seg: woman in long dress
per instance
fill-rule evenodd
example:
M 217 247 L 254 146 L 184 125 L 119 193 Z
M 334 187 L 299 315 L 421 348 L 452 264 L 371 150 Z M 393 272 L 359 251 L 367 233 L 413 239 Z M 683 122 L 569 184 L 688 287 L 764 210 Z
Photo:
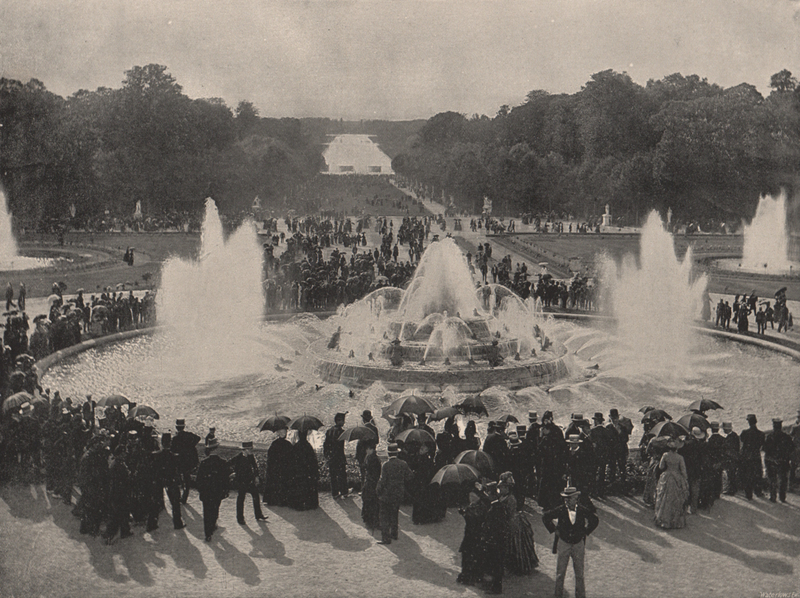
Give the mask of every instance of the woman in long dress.
M 292 460 L 294 468 L 293 483 L 288 501 L 291 508 L 297 510 L 306 510 L 315 509 L 319 507 L 318 496 L 319 469 L 316 452 L 307 439 L 307 432 L 300 432 L 299 438 L 292 451 Z
M 687 502 L 689 497 L 689 487 L 686 467 L 683 457 L 677 453 L 678 441 L 670 440 L 667 445 L 668 449 L 661 458 L 659 468 L 662 472 L 658 482 L 656 493 L 655 518 L 655 524 L 665 529 L 684 528 L 686 523 L 685 515 Z
M 367 440 L 367 453 L 364 461 L 365 479 L 362 491 L 362 509 L 361 513 L 363 522 L 372 535 L 375 529 L 380 529 L 379 510 L 379 502 L 376 490 L 381 471 L 381 462 L 375 451 L 377 444 L 377 439 Z
M 525 513 L 517 510 L 517 503 L 513 493 L 515 481 L 511 472 L 504 472 L 501 476 L 497 487 L 498 492 L 506 507 L 507 531 L 505 550 L 505 568 L 514 575 L 526 575 L 531 573 L 538 565 L 539 560 L 536 554 L 533 529 Z

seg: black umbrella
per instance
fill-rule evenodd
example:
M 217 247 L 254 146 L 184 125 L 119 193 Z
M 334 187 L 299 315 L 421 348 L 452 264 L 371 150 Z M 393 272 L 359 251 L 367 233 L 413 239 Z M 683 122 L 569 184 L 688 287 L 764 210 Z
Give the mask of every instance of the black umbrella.
M 509 414 L 501 417 L 496 421 L 499 421 L 507 424 L 510 422 L 519 423 L 519 420 L 513 415 Z
M 710 425 L 707 419 L 702 415 L 695 413 L 687 414 L 679 418 L 678 423 L 690 430 L 694 427 L 698 427 L 704 432 L 710 428 Z
M 432 421 L 439 421 L 445 419 L 447 419 L 460 413 L 460 409 L 451 406 L 438 409 L 428 418 Z
M 33 404 L 33 396 L 26 392 L 22 391 L 7 397 L 2 405 L 2 409 L 3 413 L 18 409 L 25 403 Z
M 402 396 L 389 405 L 387 412 L 397 414 L 403 413 L 412 414 L 421 414 L 434 413 L 437 409 L 428 400 L 423 397 L 414 395 L 409 395 L 404 397 Z
M 282 429 L 287 429 L 291 419 L 290 417 L 275 414 L 275 415 L 262 419 L 258 424 L 259 431 L 269 431 L 276 432 Z
M 151 407 L 144 405 L 137 405 L 131 409 L 128 413 L 128 419 L 133 419 L 141 417 L 151 417 L 155 419 L 160 419 L 159 414 Z
M 655 409 L 655 407 L 651 406 L 644 406 L 638 410 L 640 411 L 638 412 L 646 414 L 650 411 Z
M 395 440 L 406 445 L 412 445 L 410 444 L 420 445 L 424 444 L 433 449 L 435 449 L 436 444 L 433 436 L 425 430 L 418 428 L 410 428 L 402 432 L 395 437 Z
M 673 438 L 677 438 L 680 436 L 687 436 L 691 434 L 684 426 L 679 423 L 668 421 L 664 421 L 655 425 L 650 432 L 652 434 L 657 437 L 660 436 L 669 436 Z
M 488 416 L 488 412 L 482 400 L 477 396 L 476 396 L 466 398 L 461 404 L 458 405 L 464 413 L 474 413 L 478 415 L 484 414 Z
M 313 416 L 304 415 L 292 420 L 289 424 L 289 428 L 296 430 L 301 433 L 310 431 L 311 430 L 317 430 L 324 425 L 319 419 Z
M 339 437 L 340 441 L 371 440 L 377 440 L 378 437 L 374 430 L 366 426 L 359 425 L 346 429 Z
M 723 407 L 716 402 L 708 399 L 702 398 L 702 399 L 695 401 L 688 406 L 688 410 L 699 412 L 704 412 L 709 410 L 724 409 Z
M 101 399 L 97 402 L 97 406 L 100 407 L 118 406 L 118 407 L 131 405 L 131 401 L 123 395 L 119 394 L 116 394 L 105 397 Z
M 673 418 L 666 412 L 663 410 L 654 408 L 645 413 L 642 419 L 642 423 L 653 422 L 659 422 L 667 420 L 672 420 Z
M 492 477 L 494 470 L 494 463 L 492 457 L 486 452 L 478 450 L 467 450 L 459 454 L 454 461 L 456 464 L 463 463 L 473 466 L 480 472 L 483 477 Z
M 460 485 L 465 482 L 469 483 L 479 481 L 481 474 L 476 468 L 466 463 L 455 463 L 443 466 L 433 477 L 430 483 L 442 486 L 449 484 L 456 484 Z

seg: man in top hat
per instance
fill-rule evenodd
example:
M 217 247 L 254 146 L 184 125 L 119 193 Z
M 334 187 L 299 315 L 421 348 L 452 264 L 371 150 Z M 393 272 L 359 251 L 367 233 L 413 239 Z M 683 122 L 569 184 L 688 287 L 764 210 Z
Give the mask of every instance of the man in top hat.
M 504 422 L 491 421 L 489 423 L 487 436 L 484 442 L 482 450 L 491 456 L 494 463 L 495 471 L 497 473 L 503 472 L 508 470 L 509 450 L 503 431 L 505 427 Z
M 181 480 L 178 455 L 172 451 L 172 433 L 166 432 L 161 435 L 161 449 L 153 456 L 160 487 L 165 489 L 171 506 L 174 529 L 178 530 L 184 528 L 185 524 L 182 519 L 180 496 L 180 480 Z
M 171 450 L 178 455 L 179 470 L 181 478 L 182 490 L 181 502 L 186 505 L 191 483 L 191 473 L 199 463 L 199 458 L 196 447 L 200 440 L 199 436 L 185 430 L 185 419 L 176 419 L 176 433 L 171 442 Z
M 756 414 L 749 414 L 745 417 L 750 427 L 740 434 L 741 447 L 740 473 L 747 500 L 752 500 L 753 492 L 758 496 L 762 496 L 761 485 L 763 470 L 761 451 L 764 445 L 765 437 L 764 433 L 758 429 Z
M 508 470 L 512 475 L 514 480 L 522 481 L 525 477 L 528 461 L 524 450 L 523 443 L 517 432 L 510 432 L 508 443 L 509 449 Z M 521 512 L 524 508 L 525 494 L 525 488 L 522 483 L 515 483 L 512 488 L 512 492 L 516 501 L 516 509 Z M 524 426 L 520 427 L 524 430 Z
M 522 483 L 527 495 L 533 497 L 538 489 L 538 463 L 539 457 L 538 445 L 541 426 L 538 420 L 538 415 L 536 411 L 529 411 L 528 416 L 529 425 L 524 435 L 520 433 L 520 437 L 523 438 L 523 448 L 527 460 L 525 477 Z
M 368 442 L 364 439 L 358 439 L 356 446 L 356 460 L 359 464 L 362 487 L 363 488 L 366 472 L 364 467 L 364 463 L 366 456 Z M 362 421 L 362 425 L 368 428 L 374 432 L 377 439 L 379 439 L 379 433 L 370 410 L 364 410 L 361 415 Z
M 413 481 L 414 475 L 408 464 L 403 460 L 398 458 L 400 451 L 397 443 L 391 443 L 388 448 L 388 460 L 381 466 L 381 473 L 376 488 L 376 492 L 379 502 L 379 515 L 381 527 L 381 540 L 379 544 L 391 544 L 392 539 L 398 539 L 399 535 L 398 519 L 399 507 L 406 494 L 406 486 Z
M 595 472 L 595 463 L 592 444 L 588 436 L 582 437 L 578 433 L 568 435 L 566 442 L 569 448 L 567 459 L 567 468 L 570 485 L 576 487 L 584 497 L 588 497 L 588 491 L 593 479 Z
M 594 461 L 595 471 L 591 477 L 589 489 L 590 495 L 602 498 L 605 496 L 606 488 L 606 471 L 612 459 L 616 459 L 615 451 L 618 440 L 616 433 L 604 425 L 604 415 L 600 412 L 596 412 L 593 417 L 593 425 L 589 433 L 589 437 L 592 443 L 594 451 Z
M 205 448 L 206 457 L 199 465 L 196 480 L 199 497 L 203 505 L 203 514 L 205 538 L 206 542 L 210 542 L 213 533 L 217 528 L 217 523 L 221 501 L 228 495 L 228 489 L 230 472 L 227 462 L 216 454 L 216 450 L 219 446 L 219 441 L 214 437 Z
M 339 439 L 343 433 L 343 429 L 346 413 L 336 413 L 334 417 L 334 427 L 330 428 L 326 431 L 323 447 L 323 454 L 328 462 L 331 484 L 332 497 L 335 499 L 340 497 L 344 498 L 348 496 L 348 487 L 346 471 L 346 459 L 344 449 L 344 441 Z
M 585 598 L 585 582 L 584 578 L 586 537 L 592 533 L 598 526 L 599 520 L 594 509 L 579 501 L 581 493 L 574 487 L 568 487 L 560 494 L 563 498 L 563 504 L 556 508 L 545 512 L 542 517 L 543 523 L 550 533 L 556 533 L 553 550 L 557 555 L 557 560 L 555 586 L 555 598 L 562 598 L 564 593 L 564 582 L 570 558 L 572 559 L 576 585 L 575 592 L 576 598 Z
M 237 511 L 237 522 L 241 525 L 245 525 L 244 512 L 245 495 L 250 494 L 252 498 L 255 518 L 259 521 L 265 521 L 266 519 L 262 512 L 258 488 L 259 483 L 258 468 L 253 452 L 253 441 L 243 441 L 241 447 L 242 449 L 240 453 L 228 461 L 228 466 L 234 475 L 234 482 L 238 492 L 236 505 Z
M 629 418 L 620 418 L 617 408 L 612 408 L 609 413 L 609 422 L 606 427 L 614 432 L 616 442 L 610 462 L 609 479 L 610 483 L 614 484 L 616 482 L 618 473 L 621 482 L 625 482 L 627 473 L 628 449 L 629 438 L 633 428 L 632 423 Z
M 732 422 L 722 422 L 722 429 L 725 435 L 723 438 L 723 479 L 724 485 L 723 490 L 726 495 L 735 495 L 738 488 L 737 484 L 740 447 L 739 435 L 733 429 Z
M 776 502 L 778 494 L 782 503 L 786 503 L 786 494 L 788 482 L 789 464 L 794 448 L 792 438 L 782 430 L 783 419 L 779 418 L 773 418 L 773 430 L 765 436 L 764 447 L 764 456 L 770 488 L 770 502 Z
M 563 476 L 566 470 L 566 458 L 568 450 L 561 428 L 555 424 L 552 411 L 547 411 L 543 414 L 538 447 L 537 471 L 539 478 L 539 485 L 537 500 L 539 506 L 546 510 L 554 508 L 560 503 L 560 492 L 563 488 Z

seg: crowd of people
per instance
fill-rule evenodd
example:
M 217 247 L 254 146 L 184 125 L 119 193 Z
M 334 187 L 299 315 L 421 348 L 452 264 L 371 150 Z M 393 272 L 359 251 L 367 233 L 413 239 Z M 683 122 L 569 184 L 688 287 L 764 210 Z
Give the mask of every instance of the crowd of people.
M 757 334 L 764 335 L 768 325 L 773 331 L 777 322 L 777 333 L 789 331 L 793 326 L 793 317 L 787 306 L 786 288 L 782 287 L 775 295 L 773 308 L 770 301 L 759 301 L 759 297 L 754 293 L 749 296 L 736 294 L 732 306 L 723 298 L 717 303 L 715 313 L 715 326 L 729 331 L 731 322 L 736 325 L 737 332 L 747 332 L 750 327 L 749 315 L 753 315 L 757 326 Z

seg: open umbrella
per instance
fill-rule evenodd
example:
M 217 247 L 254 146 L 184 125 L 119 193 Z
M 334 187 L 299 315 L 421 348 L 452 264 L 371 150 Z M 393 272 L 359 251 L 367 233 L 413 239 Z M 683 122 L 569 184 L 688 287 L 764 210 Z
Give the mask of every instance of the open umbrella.
M 7 413 L 10 411 L 19 409 L 24 403 L 32 404 L 33 400 L 33 396 L 26 392 L 22 391 L 7 397 L 2 405 L 2 409 L 3 413 Z
M 106 407 L 115 406 L 119 407 L 123 406 L 127 406 L 131 404 L 131 402 L 128 398 L 120 394 L 116 394 L 101 398 L 97 403 L 97 407 Z
M 437 409 L 429 419 L 432 421 L 439 421 L 456 415 L 460 413 L 459 409 L 453 406 L 449 406 L 439 409 Z
M 507 424 L 510 422 L 519 423 L 519 421 L 514 415 L 508 414 L 501 417 L 496 421 L 498 421 L 503 422 Z
M 689 430 L 690 430 L 694 427 L 698 427 L 704 432 L 710 428 L 710 425 L 707 419 L 702 415 L 695 413 L 687 414 L 678 419 L 678 423 L 679 423 Z
M 702 398 L 702 399 L 695 401 L 688 406 L 688 410 L 699 412 L 704 412 L 709 410 L 724 409 L 723 407 L 716 402 L 708 399 Z
M 129 410 L 128 415 L 128 419 L 133 419 L 147 417 L 151 417 L 155 419 L 160 419 L 159 414 L 151 407 L 144 405 L 137 405 Z
M 464 413 L 474 413 L 478 415 L 484 414 L 488 416 L 488 412 L 482 400 L 476 396 L 469 397 L 462 402 L 459 406 Z
M 311 430 L 317 430 L 324 425 L 319 419 L 313 416 L 304 415 L 292 420 L 289 424 L 289 428 L 296 430 L 301 433 L 310 431 Z
M 358 425 L 357 426 L 351 427 L 347 429 L 339 436 L 339 440 L 349 442 L 349 441 L 378 439 L 378 437 L 374 430 L 366 426 Z
M 60 296 L 56 294 L 51 294 L 53 295 L 48 296 L 47 300 L 46 300 L 49 305 L 51 305 L 56 302 L 63 300 Z
M 684 426 L 678 423 L 670 421 L 662 421 L 654 426 L 650 432 L 652 434 L 657 437 L 660 436 L 669 436 L 677 439 L 680 436 L 687 436 L 691 434 Z
M 291 421 L 291 418 L 287 416 L 280 416 L 276 414 L 263 419 L 258 424 L 259 431 L 269 431 L 276 432 L 282 429 L 288 429 L 288 426 Z
M 460 485 L 464 483 L 473 483 L 479 480 L 481 476 L 480 472 L 474 467 L 466 463 L 456 463 L 443 466 L 433 477 L 430 483 L 442 486 L 449 484 L 455 484 Z
M 650 411 L 655 409 L 655 407 L 651 406 L 647 405 L 649 406 L 644 406 L 638 410 L 640 411 L 638 412 L 646 414 Z
M 423 397 L 414 395 L 409 395 L 404 397 L 402 396 L 390 404 L 387 412 L 395 414 L 405 413 L 412 414 L 418 414 L 434 413 L 437 409 L 428 400 Z
M 666 412 L 663 410 L 654 408 L 645 413 L 642 419 L 642 423 L 653 422 L 659 422 L 667 420 L 672 420 L 672 417 Z
M 477 469 L 483 477 L 492 477 L 494 470 L 494 463 L 492 457 L 486 452 L 478 450 L 467 450 L 459 454 L 454 461 L 456 464 L 463 463 L 470 465 Z
M 435 449 L 436 444 L 433 436 L 425 430 L 418 428 L 411 428 L 402 432 L 395 437 L 395 440 L 406 445 L 422 445 L 422 444 L 426 445 L 432 449 Z

